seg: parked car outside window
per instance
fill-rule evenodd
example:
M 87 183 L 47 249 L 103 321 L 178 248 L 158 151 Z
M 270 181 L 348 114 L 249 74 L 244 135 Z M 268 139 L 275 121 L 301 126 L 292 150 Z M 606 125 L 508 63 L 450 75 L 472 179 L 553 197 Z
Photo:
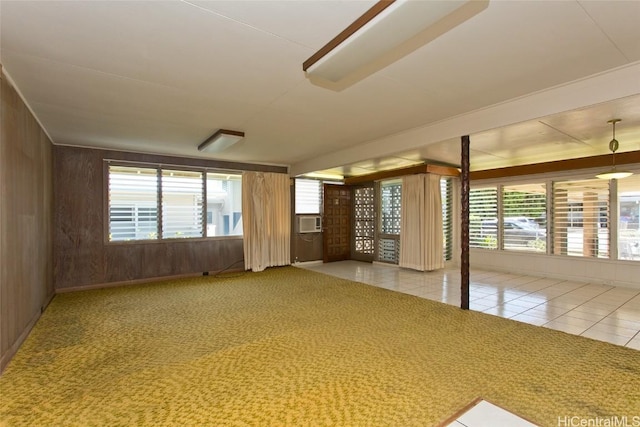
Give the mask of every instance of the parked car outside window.
M 520 247 L 529 247 L 531 242 L 546 240 L 546 230 L 540 227 L 534 220 L 524 217 L 509 217 L 503 219 L 503 244 L 505 248 L 517 246 Z M 482 222 L 481 234 L 485 235 L 496 235 L 497 229 L 497 219 L 483 220 Z

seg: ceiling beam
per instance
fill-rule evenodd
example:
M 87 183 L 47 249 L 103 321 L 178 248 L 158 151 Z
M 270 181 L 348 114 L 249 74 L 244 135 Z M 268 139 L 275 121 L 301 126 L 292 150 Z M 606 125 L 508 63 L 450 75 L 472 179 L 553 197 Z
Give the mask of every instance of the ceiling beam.
M 596 168 L 597 167 L 612 167 L 612 154 L 563 160 L 493 169 L 474 171 L 470 172 L 470 180 L 476 180 L 501 178 L 552 172 L 559 172 L 572 170 Z M 616 165 L 640 163 L 640 151 L 633 151 L 629 152 L 616 153 L 615 162 Z
M 373 158 L 382 158 L 403 152 L 421 149 L 431 144 L 448 141 L 457 147 L 459 135 L 470 135 L 472 139 L 478 133 L 510 125 L 599 104 L 626 97 L 638 95 L 640 88 L 638 76 L 640 72 L 640 61 L 564 84 L 473 111 L 360 144 L 331 151 L 323 155 L 300 161 L 291 165 L 291 175 L 296 176 L 311 172 L 359 162 Z
M 437 174 L 443 176 L 460 176 L 460 170 L 454 167 L 429 164 L 422 164 L 420 165 L 402 168 L 382 171 L 369 174 L 345 178 L 343 182 L 347 185 L 361 184 L 368 182 L 379 181 L 379 180 L 396 178 L 408 175 L 427 173 Z

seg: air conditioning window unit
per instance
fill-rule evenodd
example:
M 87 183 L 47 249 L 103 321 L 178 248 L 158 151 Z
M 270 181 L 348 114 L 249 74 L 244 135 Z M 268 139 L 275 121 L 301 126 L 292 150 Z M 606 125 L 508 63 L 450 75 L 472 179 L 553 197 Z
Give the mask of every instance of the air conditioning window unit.
M 314 233 L 321 232 L 322 227 L 321 216 L 298 216 L 298 233 Z

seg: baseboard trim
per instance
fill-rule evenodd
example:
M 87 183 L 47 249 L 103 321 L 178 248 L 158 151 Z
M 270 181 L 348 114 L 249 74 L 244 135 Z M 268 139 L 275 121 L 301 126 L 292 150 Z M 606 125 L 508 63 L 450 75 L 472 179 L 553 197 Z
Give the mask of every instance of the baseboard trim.
M 54 291 L 58 294 L 87 290 L 91 290 L 126 286 L 150 283 L 153 282 L 189 278 L 198 277 L 202 277 L 204 273 L 208 273 L 209 276 L 215 276 L 216 274 L 227 273 L 232 273 L 245 272 L 244 268 L 236 268 L 234 269 L 230 269 L 218 271 L 198 273 L 192 273 L 167 276 L 162 276 L 147 278 L 129 280 L 123 281 L 109 282 L 97 284 L 59 288 Z
M 2 374 L 8 365 L 28 336 L 46 308 L 55 295 L 53 294 L 48 297 L 41 309 L 36 312 L 15 342 L 11 346 L 6 353 L 0 357 L 0 376 Z
M 43 304 L 41 308 L 41 313 L 45 313 L 44 312 L 46 309 L 48 307 L 55 296 L 56 294 L 54 290 L 46 299 Z

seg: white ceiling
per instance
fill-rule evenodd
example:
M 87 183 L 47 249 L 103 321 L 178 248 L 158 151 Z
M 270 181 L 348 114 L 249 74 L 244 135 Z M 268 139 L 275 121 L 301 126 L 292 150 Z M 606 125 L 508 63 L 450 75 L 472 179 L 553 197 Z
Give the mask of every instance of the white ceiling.
M 640 150 L 640 1 L 491 1 L 487 10 L 397 62 L 339 93 L 310 84 L 302 71 L 302 62 L 369 8 L 375 1 L 65 1 L 0 1 L 0 60 L 55 143 L 204 158 L 288 165 L 294 174 L 323 170 L 350 176 L 430 160 L 459 164 L 459 135 L 470 134 L 472 170 L 606 153 L 612 130 L 606 121 L 615 117 L 623 119 L 616 129 L 621 151 Z M 224 152 L 213 155 L 199 152 L 197 146 L 220 127 L 246 132 L 244 140 Z

